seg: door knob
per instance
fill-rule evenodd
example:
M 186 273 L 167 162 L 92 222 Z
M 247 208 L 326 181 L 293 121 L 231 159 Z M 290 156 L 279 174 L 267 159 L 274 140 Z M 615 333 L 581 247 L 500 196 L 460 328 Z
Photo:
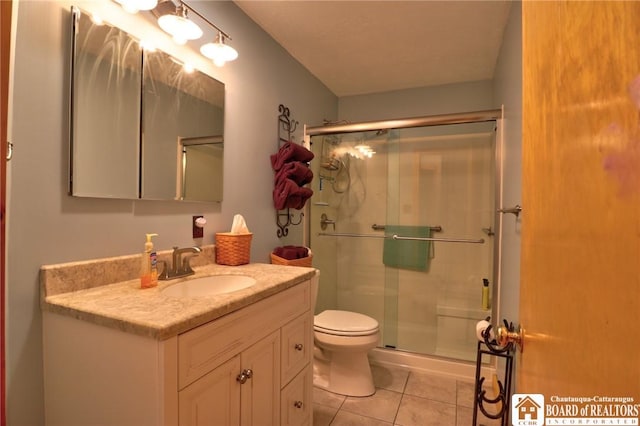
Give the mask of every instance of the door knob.
M 297 343 L 296 345 L 295 343 L 294 349 L 298 351 L 302 351 L 304 347 L 303 344 Z
M 510 343 L 515 343 L 518 347 L 521 353 L 523 351 L 525 330 L 520 326 L 518 326 L 517 330 L 510 330 L 506 326 L 501 326 L 497 328 L 496 340 L 500 346 L 505 346 Z
M 238 375 L 236 379 L 240 384 L 245 384 L 248 379 L 252 378 L 253 373 L 251 369 L 245 369 Z

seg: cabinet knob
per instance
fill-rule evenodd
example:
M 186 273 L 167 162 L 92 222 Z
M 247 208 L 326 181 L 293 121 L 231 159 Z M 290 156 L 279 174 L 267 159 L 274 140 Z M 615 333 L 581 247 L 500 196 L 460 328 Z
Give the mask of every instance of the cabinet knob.
M 294 406 L 297 408 L 302 408 L 303 406 L 303 402 L 298 400 L 294 402 Z
M 237 376 L 236 380 L 241 384 L 245 384 L 248 379 L 252 378 L 253 373 L 251 369 L 245 369 Z
M 304 347 L 303 344 L 299 343 L 297 343 L 296 345 L 295 343 L 294 349 L 298 351 L 302 351 Z

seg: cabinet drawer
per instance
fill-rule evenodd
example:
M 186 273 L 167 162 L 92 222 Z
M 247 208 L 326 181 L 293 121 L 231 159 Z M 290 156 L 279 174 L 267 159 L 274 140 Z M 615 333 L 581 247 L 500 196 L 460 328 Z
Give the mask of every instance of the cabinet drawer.
M 312 416 L 312 367 L 309 363 L 282 391 L 281 396 L 281 426 L 293 426 L 310 425 Z
M 303 367 L 310 362 L 312 356 L 313 346 L 313 329 L 311 311 L 309 311 L 290 322 L 281 329 L 281 373 L 282 371 L 281 381 L 282 387 L 290 382 Z
M 278 329 L 310 309 L 310 290 L 309 281 L 300 284 L 182 334 L 178 336 L 178 388 L 182 389 L 216 367 L 239 353 L 268 334 Z

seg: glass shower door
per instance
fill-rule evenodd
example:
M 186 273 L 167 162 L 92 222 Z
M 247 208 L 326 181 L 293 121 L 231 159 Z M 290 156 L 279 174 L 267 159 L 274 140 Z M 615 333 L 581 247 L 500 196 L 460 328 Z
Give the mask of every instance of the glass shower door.
M 318 309 L 342 309 L 363 313 L 377 319 L 381 326 L 382 346 L 399 350 L 463 359 L 475 359 L 475 322 L 491 314 L 491 309 L 482 309 L 482 279 L 493 282 L 493 234 L 495 215 L 495 131 L 492 123 L 438 126 L 334 135 L 314 136 L 312 147 L 320 161 L 314 161 L 314 196 L 311 201 L 310 240 L 314 256 L 314 265 L 321 270 Z M 392 235 L 411 238 L 430 237 L 440 239 L 484 240 L 483 244 L 474 243 L 409 240 L 393 240 Z

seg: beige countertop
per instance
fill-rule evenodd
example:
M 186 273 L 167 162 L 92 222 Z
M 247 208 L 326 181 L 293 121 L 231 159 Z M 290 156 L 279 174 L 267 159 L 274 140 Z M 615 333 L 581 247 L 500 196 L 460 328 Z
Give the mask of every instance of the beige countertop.
M 102 285 L 62 292 L 51 291 L 52 276 L 60 269 L 58 265 L 42 267 L 41 276 L 43 290 L 41 303 L 43 311 L 54 312 L 127 332 L 163 340 L 169 338 L 263 299 L 311 278 L 315 272 L 314 268 L 296 267 L 255 263 L 238 266 L 227 266 L 210 264 L 193 267 L 197 274 L 185 278 L 159 282 L 158 288 L 141 289 L 139 279 L 135 279 Z M 184 279 L 223 274 L 245 275 L 256 279 L 257 283 L 250 287 L 230 293 L 192 298 L 167 296 L 162 294 L 161 290 Z

